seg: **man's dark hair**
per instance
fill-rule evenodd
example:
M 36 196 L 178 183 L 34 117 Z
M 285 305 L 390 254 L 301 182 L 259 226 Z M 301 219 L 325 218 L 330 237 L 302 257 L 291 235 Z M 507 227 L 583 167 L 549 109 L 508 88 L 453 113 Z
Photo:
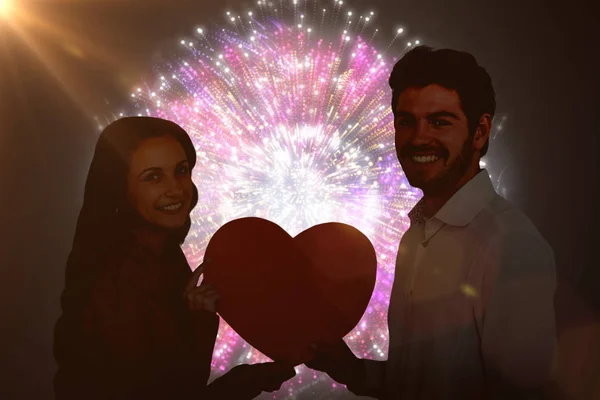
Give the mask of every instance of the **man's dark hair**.
M 392 109 L 394 113 L 400 94 L 409 87 L 423 88 L 431 84 L 436 84 L 451 90 L 455 90 L 458 94 L 464 114 L 467 118 L 470 134 L 474 135 L 481 116 L 488 112 L 493 119 L 496 106 L 495 93 L 490 76 L 485 69 L 478 64 L 474 56 L 466 52 L 449 49 L 441 49 L 435 50 L 427 46 L 418 46 L 405 54 L 395 65 L 389 79 L 389 84 L 392 89 Z M 489 145 L 489 138 L 479 155 L 483 157 L 487 152 Z

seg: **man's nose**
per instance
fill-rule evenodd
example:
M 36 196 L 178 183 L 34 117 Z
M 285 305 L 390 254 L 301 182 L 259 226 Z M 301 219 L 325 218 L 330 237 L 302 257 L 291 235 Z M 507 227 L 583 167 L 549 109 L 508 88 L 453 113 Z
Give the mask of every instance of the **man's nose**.
M 415 144 L 423 144 L 430 143 L 434 137 L 434 133 L 432 128 L 430 124 L 425 120 L 421 120 L 415 125 L 415 129 L 413 130 L 412 141 Z

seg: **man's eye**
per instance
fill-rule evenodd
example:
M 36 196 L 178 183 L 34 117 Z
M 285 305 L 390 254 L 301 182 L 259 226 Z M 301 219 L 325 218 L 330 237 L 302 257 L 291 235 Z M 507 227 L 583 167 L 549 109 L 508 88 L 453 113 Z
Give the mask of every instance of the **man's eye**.
M 438 127 L 451 125 L 448 121 L 442 120 L 435 120 L 434 119 L 433 124 Z
M 405 119 L 400 119 L 402 120 L 397 120 L 396 124 L 398 125 L 396 126 L 402 126 L 400 127 L 408 126 L 410 122 Z

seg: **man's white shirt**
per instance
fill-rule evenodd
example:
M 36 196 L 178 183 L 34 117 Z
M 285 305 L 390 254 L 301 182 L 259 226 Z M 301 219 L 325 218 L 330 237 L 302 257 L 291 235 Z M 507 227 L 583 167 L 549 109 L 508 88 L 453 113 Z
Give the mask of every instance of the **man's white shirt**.
M 411 225 L 400 242 L 388 314 L 389 342 L 388 360 L 384 362 L 366 360 L 368 379 L 372 392 L 382 399 L 530 399 L 542 397 L 542 389 L 550 381 L 556 342 L 554 303 L 556 272 L 552 250 L 528 218 L 495 192 L 487 171 L 483 170 L 458 191 L 432 218 L 425 220 L 419 212 L 420 203 L 410 212 Z

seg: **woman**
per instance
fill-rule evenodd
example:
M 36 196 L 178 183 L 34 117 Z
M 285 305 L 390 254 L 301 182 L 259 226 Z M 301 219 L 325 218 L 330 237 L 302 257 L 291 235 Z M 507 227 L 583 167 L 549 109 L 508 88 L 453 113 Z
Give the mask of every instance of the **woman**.
M 63 312 L 55 328 L 55 354 L 59 367 L 55 380 L 56 399 L 180 399 L 191 397 L 198 399 L 251 399 L 262 392 L 277 390 L 284 381 L 295 375 L 293 368 L 273 363 L 237 367 L 206 387 L 219 322 L 214 310 L 218 294 L 206 285 L 197 285 L 203 266 L 192 274 L 180 247 L 191 227 L 190 212 L 198 201 L 198 192 L 190 176 L 196 161 L 195 150 L 187 133 L 175 123 L 146 116 L 120 119 L 108 126 L 99 137 L 85 187 L 84 201 L 79 217 L 72 249 L 67 263 L 65 287 L 61 300 Z

